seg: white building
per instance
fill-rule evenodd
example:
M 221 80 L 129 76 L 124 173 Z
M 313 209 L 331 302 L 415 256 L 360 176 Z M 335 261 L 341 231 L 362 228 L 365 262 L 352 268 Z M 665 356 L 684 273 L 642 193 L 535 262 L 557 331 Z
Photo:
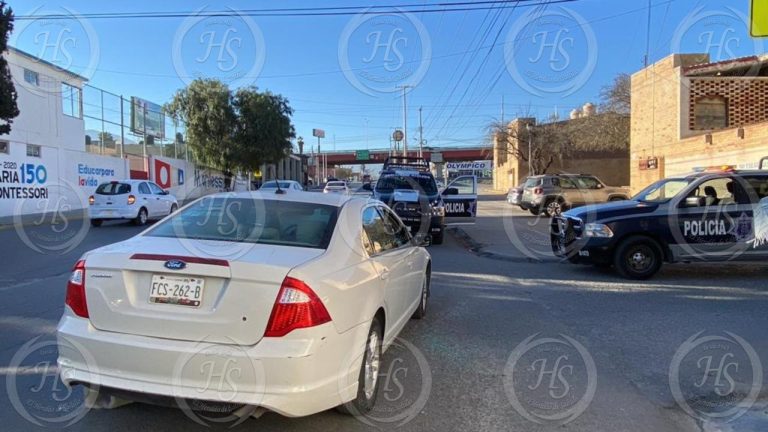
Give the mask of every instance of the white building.
M 117 158 L 105 158 L 85 153 L 82 89 L 87 80 L 83 77 L 17 49 L 10 48 L 3 55 L 7 60 L 17 95 L 19 114 L 13 121 L 10 134 L 0 136 L 0 218 L 21 214 L 36 213 L 82 208 L 97 184 L 105 180 L 128 177 L 128 171 L 124 160 Z

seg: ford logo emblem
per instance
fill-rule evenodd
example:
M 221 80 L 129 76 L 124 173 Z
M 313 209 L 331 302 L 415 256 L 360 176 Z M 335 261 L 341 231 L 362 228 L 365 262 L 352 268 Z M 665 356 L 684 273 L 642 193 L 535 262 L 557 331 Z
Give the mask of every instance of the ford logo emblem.
M 171 270 L 181 270 L 185 268 L 187 264 L 183 261 L 179 260 L 169 260 L 164 263 L 165 267 Z

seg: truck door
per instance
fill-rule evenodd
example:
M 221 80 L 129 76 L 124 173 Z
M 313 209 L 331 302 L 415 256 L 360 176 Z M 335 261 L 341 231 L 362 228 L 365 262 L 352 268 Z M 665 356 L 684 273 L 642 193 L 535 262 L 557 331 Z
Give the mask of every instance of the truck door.
M 472 175 L 458 177 L 448 184 L 441 194 L 445 208 L 445 224 L 458 223 L 474 223 L 476 217 L 478 196 L 477 193 L 477 177 Z

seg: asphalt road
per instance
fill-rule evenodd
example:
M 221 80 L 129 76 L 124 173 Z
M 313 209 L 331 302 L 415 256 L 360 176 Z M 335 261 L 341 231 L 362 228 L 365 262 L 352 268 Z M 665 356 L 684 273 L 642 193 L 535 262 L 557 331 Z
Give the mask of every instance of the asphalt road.
M 111 224 L 81 232 L 76 221 L 58 233 L 42 227 L 0 229 L 0 372 L 0 416 L 3 430 L 20 431 L 64 428 L 75 431 L 152 430 L 181 430 L 340 431 L 390 429 L 421 431 L 633 431 L 764 430 L 761 364 L 768 364 L 766 266 L 683 265 L 666 267 L 652 282 L 630 283 L 616 278 L 610 271 L 553 263 L 506 262 L 475 256 L 449 236 L 444 245 L 431 247 L 434 279 L 427 319 L 411 322 L 402 333 L 402 341 L 385 355 L 379 405 L 371 418 L 353 418 L 332 411 L 294 420 L 271 413 L 236 424 L 232 419 L 137 403 L 113 410 L 81 411 L 81 394 L 58 387 L 45 366 L 56 359 L 53 337 L 63 306 L 66 281 L 72 264 L 83 251 L 129 237 L 141 229 L 125 224 Z M 726 414 L 746 399 L 757 407 L 734 422 L 718 425 L 701 421 L 711 413 Z M 698 345 L 688 340 L 699 333 L 723 337 Z M 684 399 L 676 398 L 669 374 L 674 368 Z M 55 245 L 72 240 L 73 250 L 56 250 Z M 699 419 L 685 413 L 687 405 Z M 712 363 L 696 362 L 709 357 Z

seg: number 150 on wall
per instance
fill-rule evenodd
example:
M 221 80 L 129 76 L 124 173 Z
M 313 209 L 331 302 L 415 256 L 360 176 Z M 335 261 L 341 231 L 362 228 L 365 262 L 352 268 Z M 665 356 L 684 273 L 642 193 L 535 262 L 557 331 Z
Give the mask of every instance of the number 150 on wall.
M 47 178 L 47 171 L 44 165 L 26 164 L 21 164 L 19 168 L 20 174 L 20 183 L 31 184 L 35 183 L 42 184 L 46 182 Z

